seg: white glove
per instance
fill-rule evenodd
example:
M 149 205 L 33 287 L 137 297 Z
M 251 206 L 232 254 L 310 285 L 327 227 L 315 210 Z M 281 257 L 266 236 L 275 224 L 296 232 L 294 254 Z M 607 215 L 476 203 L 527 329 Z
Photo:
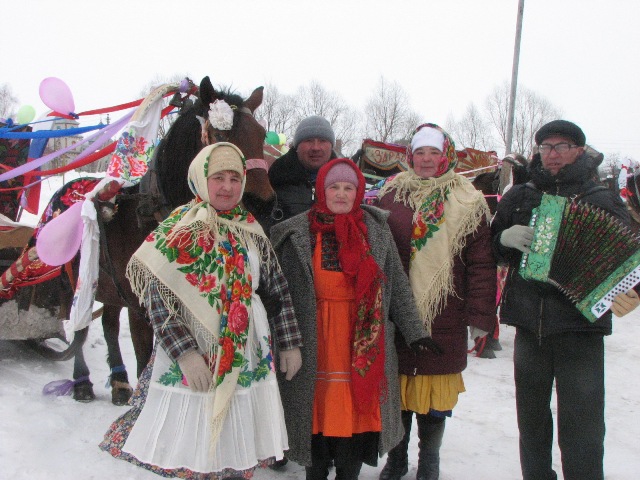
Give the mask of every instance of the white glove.
M 500 237 L 500 242 L 503 246 L 516 249 L 526 253 L 530 253 L 530 247 L 533 237 L 534 229 L 531 227 L 523 225 L 513 225 L 513 226 L 503 231 Z
M 618 294 L 613 300 L 611 308 L 612 312 L 618 317 L 621 317 L 629 313 L 635 309 L 640 303 L 640 299 L 634 289 L 627 292 Z
M 179 366 L 187 381 L 188 385 L 193 392 L 207 392 L 210 388 L 212 381 L 212 373 L 203 356 L 195 350 L 191 349 L 179 357 L 177 361 Z
M 470 335 L 471 339 L 475 341 L 476 339 L 481 338 L 482 338 L 488 335 L 488 332 L 485 331 L 473 326 L 470 326 Z
M 289 350 L 284 350 L 280 351 L 280 371 L 286 374 L 286 380 L 291 380 L 299 370 L 302 365 L 302 360 L 301 355 L 300 348 L 297 347 Z

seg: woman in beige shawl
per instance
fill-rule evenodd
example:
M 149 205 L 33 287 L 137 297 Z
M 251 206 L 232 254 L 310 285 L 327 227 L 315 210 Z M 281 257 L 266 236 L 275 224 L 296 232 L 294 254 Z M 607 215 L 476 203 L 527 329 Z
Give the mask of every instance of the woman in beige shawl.
M 419 439 L 418 480 L 434 480 L 439 478 L 439 452 L 444 432 L 445 418 L 451 414 L 460 393 L 465 391 L 461 373 L 467 365 L 467 327 L 472 326 L 472 337 L 485 335 L 495 324 L 496 265 L 492 254 L 488 207 L 483 197 L 468 180 L 454 171 L 457 161 L 454 143 L 448 134 L 435 124 L 425 124 L 417 127 L 407 151 L 411 169 L 387 180 L 378 193 L 376 205 L 392 212 L 388 220 L 426 330 L 444 352 L 439 356 L 428 350 L 417 354 L 401 340 L 396 342 L 399 358 L 403 422 L 405 427 L 405 437 L 399 445 L 389 452 L 387 463 L 380 476 L 381 480 L 397 480 L 408 472 L 408 445 L 413 414 L 416 413 Z
M 192 202 L 176 209 L 147 239 L 130 260 L 127 273 L 133 289 L 147 308 L 159 346 L 143 375 L 131 410 L 114 422 L 101 445 L 103 450 L 162 476 L 203 479 L 250 477 L 255 467 L 282 458 L 288 444 L 281 401 L 276 379 L 270 329 L 266 311 L 257 290 L 272 303 L 279 303 L 278 313 L 273 318 L 275 343 L 280 350 L 280 368 L 290 380 L 301 366 L 300 347 L 302 343 L 285 280 L 267 238 L 254 217 L 239 205 L 244 187 L 246 167 L 242 153 L 231 143 L 218 143 L 204 148 L 193 160 L 189 170 L 189 185 L 196 197 Z

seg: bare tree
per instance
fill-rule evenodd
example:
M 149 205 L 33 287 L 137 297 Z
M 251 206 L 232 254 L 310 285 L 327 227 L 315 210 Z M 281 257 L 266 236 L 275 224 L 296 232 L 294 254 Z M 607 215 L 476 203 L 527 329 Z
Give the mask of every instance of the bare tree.
M 412 134 L 416 127 L 423 123 L 419 114 L 412 110 L 407 111 L 403 127 L 400 131 L 398 135 L 393 141 L 393 143 L 400 144 L 407 144 Z
M 612 177 L 617 179 L 620 169 L 621 162 L 621 158 L 620 154 L 616 152 L 617 153 L 606 154 L 604 161 L 600 165 L 598 169 L 599 175 L 602 178 Z
M 15 116 L 15 109 L 18 103 L 18 99 L 13 93 L 12 89 L 9 84 L 3 83 L 0 87 L 0 118 L 7 118 Z
M 361 145 L 363 137 L 361 133 L 361 114 L 356 110 L 348 106 L 337 120 L 332 126 L 337 138 L 340 142 L 339 154 L 348 157 L 353 155 Z
M 474 103 L 470 103 L 463 117 L 458 122 L 453 118 L 448 119 L 446 128 L 455 140 L 457 148 L 470 148 L 487 151 L 495 150 L 495 142 L 492 137 L 491 132 L 491 125 L 486 121 L 481 112 Z
M 359 122 L 359 114 L 347 104 L 339 94 L 328 91 L 316 81 L 312 81 L 308 86 L 300 87 L 295 96 L 295 109 L 294 120 L 290 134 L 292 136 L 299 122 L 308 116 L 317 115 L 321 116 L 328 120 L 335 132 L 337 141 L 341 146 L 339 153 L 344 154 L 344 150 L 356 150 L 359 139 L 354 138 L 357 134 Z
M 346 103 L 342 97 L 337 93 L 327 91 L 321 84 L 316 81 L 312 81 L 308 86 L 304 86 L 299 88 L 295 97 L 296 119 L 296 125 L 301 120 L 312 115 L 318 115 L 323 117 L 329 121 L 333 126 L 347 108 Z
M 290 95 L 281 94 L 277 87 L 268 83 L 264 90 L 264 96 L 262 104 L 254 113 L 257 118 L 264 121 L 266 130 L 284 134 L 290 139 L 297 125 L 295 121 L 296 115 L 295 111 L 296 101 L 294 97 Z
M 512 151 L 528 156 L 532 149 L 534 142 L 534 136 L 536 131 L 547 122 L 562 116 L 562 112 L 551 104 L 548 100 L 525 87 L 519 87 L 518 94 L 516 98 L 513 134 Z M 496 87 L 493 92 L 486 100 L 486 110 L 491 124 L 501 140 L 502 146 L 506 149 L 507 122 L 510 91 L 509 83 L 505 82 L 502 86 Z
M 384 77 L 380 77 L 377 89 L 367 103 L 365 107 L 366 129 L 366 135 L 378 141 L 387 142 L 405 138 L 417 124 L 418 115 L 411 110 L 407 94 L 397 82 L 389 82 Z

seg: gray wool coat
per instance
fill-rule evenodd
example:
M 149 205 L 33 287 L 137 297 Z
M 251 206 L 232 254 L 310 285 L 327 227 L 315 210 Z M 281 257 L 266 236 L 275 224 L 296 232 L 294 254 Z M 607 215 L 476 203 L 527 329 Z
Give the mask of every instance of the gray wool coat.
M 316 303 L 312 265 L 312 254 L 308 215 L 303 213 L 275 225 L 271 231 L 271 240 L 288 283 L 296 315 L 303 339 L 302 356 L 302 367 L 293 379 L 288 382 L 279 371 L 278 378 L 285 416 L 290 448 L 286 457 L 304 466 L 311 466 L 312 415 L 317 364 L 317 333 Z M 394 340 L 397 327 L 408 343 L 427 336 L 419 316 L 408 280 L 404 271 L 386 220 L 389 213 L 375 207 L 362 206 L 372 254 L 386 276 L 386 281 L 383 287 L 383 309 L 385 321 L 385 372 L 388 389 L 386 399 L 381 405 L 382 428 L 378 449 L 380 457 L 399 443 L 404 434 L 401 418 L 398 363 Z

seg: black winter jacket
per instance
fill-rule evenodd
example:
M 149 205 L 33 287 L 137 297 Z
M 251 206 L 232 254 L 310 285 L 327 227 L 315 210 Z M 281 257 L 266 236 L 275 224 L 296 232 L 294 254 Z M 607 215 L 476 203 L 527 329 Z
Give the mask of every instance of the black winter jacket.
M 315 173 L 305 169 L 298 158 L 296 149 L 291 148 L 287 153 L 277 159 L 272 165 L 269 170 L 269 180 L 277 196 L 277 201 L 276 210 L 281 210 L 282 214 L 277 214 L 274 223 L 285 220 L 305 211 L 309 210 L 315 199 Z M 335 154 L 332 151 L 331 159 L 336 158 Z
M 519 250 L 504 247 L 500 242 L 500 236 L 504 230 L 514 225 L 528 225 L 530 220 L 533 208 L 539 206 L 543 193 L 571 197 L 578 196 L 580 200 L 602 208 L 629 224 L 629 215 L 620 197 L 612 191 L 598 185 L 594 178 L 596 166 L 592 157 L 585 155 L 578 157 L 574 163 L 563 167 L 555 177 L 542 168 L 540 157 L 536 154 L 530 166 L 531 182 L 513 187 L 504 195 L 498 204 L 497 211 L 492 223 L 493 244 L 498 262 L 510 266 L 501 301 L 500 316 L 501 323 L 524 328 L 537 334 L 539 338 L 565 332 L 593 332 L 608 335 L 612 331 L 611 312 L 607 313 L 591 324 L 578 310 L 570 300 L 555 287 L 525 280 L 517 273 L 522 254 Z

